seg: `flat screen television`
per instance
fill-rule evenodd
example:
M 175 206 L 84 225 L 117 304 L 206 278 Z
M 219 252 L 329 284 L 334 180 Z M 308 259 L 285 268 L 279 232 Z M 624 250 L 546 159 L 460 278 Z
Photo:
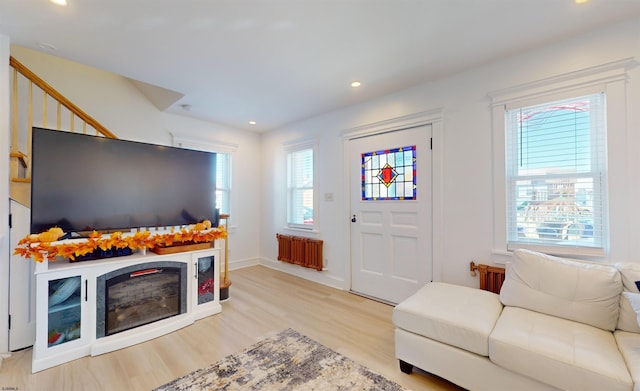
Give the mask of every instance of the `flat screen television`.
M 94 230 L 105 232 L 144 227 L 171 227 L 196 223 L 207 218 L 217 226 L 217 213 L 215 201 L 216 175 L 216 154 L 212 153 L 82 134 L 34 127 L 32 137 L 31 233 L 39 233 L 57 225 L 68 233 L 86 233 Z

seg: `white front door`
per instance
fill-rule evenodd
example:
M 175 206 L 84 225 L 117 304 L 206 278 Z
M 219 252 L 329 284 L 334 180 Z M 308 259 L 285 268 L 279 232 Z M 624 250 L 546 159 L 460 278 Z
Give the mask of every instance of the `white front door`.
M 416 127 L 349 140 L 351 211 L 351 291 L 392 303 L 399 303 L 432 279 L 432 204 L 431 141 L 432 129 L 430 124 Z
M 10 200 L 10 209 L 12 224 L 10 231 L 10 255 L 9 308 L 10 319 L 9 340 L 9 350 L 13 351 L 32 346 L 35 340 L 35 277 L 34 273 L 35 265 L 34 261 L 13 254 L 19 240 L 29 234 L 30 210 L 16 201 Z

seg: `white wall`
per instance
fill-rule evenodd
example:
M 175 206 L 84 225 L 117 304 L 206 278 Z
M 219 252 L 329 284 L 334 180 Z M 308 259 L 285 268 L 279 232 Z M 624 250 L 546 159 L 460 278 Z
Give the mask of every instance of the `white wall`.
M 260 261 L 268 265 L 325 284 L 348 289 L 349 212 L 347 208 L 349 195 L 343 184 L 346 167 L 343 161 L 343 130 L 437 108 L 444 109 L 444 132 L 436 135 L 443 146 L 443 173 L 442 204 L 435 206 L 443 217 L 440 239 L 441 256 L 433 260 L 438 263 L 436 279 L 477 287 L 477 281 L 469 275 L 468 264 L 471 259 L 485 263 L 504 262 L 505 256 L 493 253 L 492 143 L 489 92 L 628 57 L 640 58 L 640 20 L 636 19 L 608 28 L 479 67 L 443 80 L 425 84 L 363 104 L 326 114 L 261 135 L 159 111 L 126 79 L 106 72 L 19 47 L 12 47 L 10 53 L 121 138 L 163 144 L 172 143 L 171 134 L 188 139 L 199 138 L 208 143 L 234 144 L 238 147 L 233 159 L 233 200 L 230 258 L 231 268 Z M 317 138 L 319 158 L 319 232 L 311 235 L 325 240 L 324 254 L 327 270 L 320 272 L 278 262 L 275 234 L 283 231 L 285 220 L 284 156 L 282 143 L 309 137 Z M 635 222 L 640 221 L 640 203 L 634 202 L 640 186 L 640 113 L 640 68 L 629 70 L 627 127 L 623 129 L 609 129 L 619 145 L 609 153 L 615 167 L 627 167 L 625 171 L 612 173 L 611 199 L 626 204 L 623 208 L 616 206 L 611 217 L 611 231 L 617 235 L 612 243 L 611 254 L 605 261 L 640 261 L 639 227 Z M 333 193 L 334 201 L 324 201 L 324 193 Z M 0 290 L 5 288 L 0 280 Z
M 348 289 L 349 212 L 345 207 L 349 201 L 348 189 L 343 189 L 342 181 L 348 167 L 342 160 L 342 131 L 355 127 L 428 110 L 444 108 L 444 132 L 433 137 L 442 137 L 443 174 L 442 205 L 433 205 L 442 216 L 442 231 L 437 233 L 441 246 L 441 258 L 434 260 L 440 273 L 434 279 L 477 287 L 478 282 L 469 274 L 469 262 L 473 260 L 491 264 L 509 259 L 493 250 L 493 233 L 492 134 L 489 92 L 511 87 L 577 70 L 631 57 L 640 62 L 640 20 L 636 19 L 488 64 L 442 80 L 422 85 L 360 105 L 351 107 L 287 126 L 262 136 L 262 181 L 264 201 L 262 205 L 261 254 L 266 264 L 320 282 L 328 283 Z M 316 236 L 326 242 L 325 254 L 328 270 L 320 273 L 276 262 L 277 246 L 275 234 L 282 231 L 285 224 L 285 194 L 284 178 L 271 175 L 285 167 L 282 145 L 303 135 L 313 135 L 319 140 L 319 232 Z M 616 171 L 610 173 L 610 195 L 612 204 L 610 221 L 612 236 L 610 255 L 602 261 L 621 261 L 640 262 L 640 203 L 636 201 L 640 188 L 639 160 L 640 144 L 640 66 L 629 71 L 627 119 L 627 128 L 608 129 L 611 136 L 609 158 Z M 335 201 L 326 203 L 323 199 L 323 193 L 333 193 Z
M 172 145 L 174 136 L 210 144 L 234 144 L 237 148 L 233 155 L 231 225 L 229 239 L 229 263 L 257 263 L 259 258 L 258 247 L 246 243 L 257 243 L 259 239 L 260 197 L 260 184 L 255 179 L 255 168 L 260 164 L 260 139 L 257 134 L 183 116 L 160 111 L 126 78 L 91 67 L 14 45 L 10 54 L 121 139 L 168 145 Z
M 0 159 L 0 213 L 1 219 L 7 218 L 9 214 L 9 161 L 8 154 L 10 147 L 10 126 L 9 117 L 10 113 L 9 88 L 0 88 L 0 151 L 6 151 L 7 155 L 4 159 Z M 13 250 L 9 248 L 9 229 L 8 224 L 0 223 L 0 354 L 8 351 L 8 313 L 9 281 L 8 277 L 9 273 L 9 252 Z M 0 34 L 0 86 L 9 85 L 10 78 L 9 65 L 9 58 L 10 44 L 9 37 Z M 0 364 L 3 361 L 0 355 Z

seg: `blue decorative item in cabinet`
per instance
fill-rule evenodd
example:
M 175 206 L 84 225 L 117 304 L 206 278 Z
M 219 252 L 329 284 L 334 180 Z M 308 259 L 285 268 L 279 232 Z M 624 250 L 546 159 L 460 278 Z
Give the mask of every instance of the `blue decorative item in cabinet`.
M 48 326 L 48 346 L 50 347 L 74 340 L 80 338 L 81 316 L 81 276 L 75 276 L 66 278 L 49 281 Z

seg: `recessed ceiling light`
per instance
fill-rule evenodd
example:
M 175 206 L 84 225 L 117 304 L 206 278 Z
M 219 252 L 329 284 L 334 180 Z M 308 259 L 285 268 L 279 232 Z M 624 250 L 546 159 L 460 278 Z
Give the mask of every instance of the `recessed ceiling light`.
M 361 82 L 357 81 L 355 81 L 351 83 L 351 86 L 355 88 L 355 87 L 359 87 L 361 86 Z
M 67 5 L 67 1 L 65 0 L 50 0 L 51 3 L 62 6 L 66 6 Z
M 249 121 L 249 124 L 252 125 L 256 125 L 257 123 L 258 122 L 251 120 L 253 121 Z
M 574 0 L 575 4 L 583 4 L 588 2 L 590 0 Z
M 53 44 L 41 42 L 38 42 L 37 45 L 39 48 L 45 51 L 49 52 L 53 52 L 57 51 L 57 49 Z

